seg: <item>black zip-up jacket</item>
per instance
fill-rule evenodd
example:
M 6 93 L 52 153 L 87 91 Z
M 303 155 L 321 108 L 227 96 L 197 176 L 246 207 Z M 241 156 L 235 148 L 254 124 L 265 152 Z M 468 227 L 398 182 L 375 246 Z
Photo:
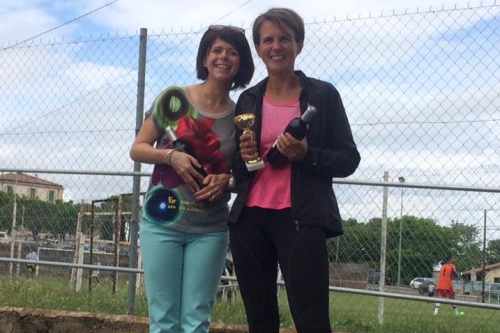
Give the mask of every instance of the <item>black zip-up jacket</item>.
M 302 87 L 300 95 L 300 106 L 301 114 L 306 110 L 308 103 L 317 108 L 316 114 L 311 119 L 307 136 L 308 149 L 306 157 L 302 161 L 292 162 L 291 185 L 291 202 L 292 216 L 298 228 L 302 225 L 308 224 L 321 226 L 325 228 L 327 237 L 333 237 L 343 234 L 340 213 L 332 185 L 332 178 L 346 177 L 352 174 L 358 166 L 360 161 L 360 155 L 353 139 L 349 123 L 339 94 L 335 87 L 330 83 L 307 77 L 300 71 L 294 72 L 300 79 Z M 254 173 L 248 172 L 239 150 L 239 141 L 242 131 L 237 128 L 236 137 L 238 149 L 232 171 L 236 181 L 237 196 L 232 206 L 229 219 L 229 223 L 237 223 L 238 219 L 245 204 L 252 179 Z M 262 113 L 262 103 L 268 79 L 266 78 L 255 86 L 248 89 L 241 94 L 236 105 L 235 115 L 246 113 L 255 113 L 256 119 L 252 129 L 256 134 L 257 146 L 260 147 L 260 140 Z

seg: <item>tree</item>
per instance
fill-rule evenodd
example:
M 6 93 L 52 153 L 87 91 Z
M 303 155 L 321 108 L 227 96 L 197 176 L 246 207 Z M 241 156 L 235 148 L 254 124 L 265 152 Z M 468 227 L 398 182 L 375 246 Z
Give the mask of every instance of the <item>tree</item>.
M 399 253 L 399 226 L 401 221 L 401 280 L 403 284 L 408 284 L 413 277 L 422 276 L 432 277 L 433 268 L 438 262 L 443 261 L 448 254 L 455 255 L 458 269 L 462 270 L 470 266 L 472 262 L 477 266 L 480 262 L 477 229 L 473 226 L 455 223 L 450 226 L 442 226 L 432 219 L 412 216 L 403 216 L 402 218 L 388 219 L 387 226 L 386 266 L 390 270 L 386 273 L 394 280 L 397 276 Z M 347 263 L 363 263 L 374 269 L 380 268 L 380 251 L 382 222 L 382 218 L 372 218 L 367 223 L 359 222 L 353 218 L 343 222 L 344 235 L 328 240 L 329 257 L 331 261 Z M 498 244 L 492 243 L 493 248 Z
M 486 260 L 487 265 L 495 264 L 500 262 L 500 239 L 496 239 L 488 242 L 487 253 L 488 253 L 487 258 L 487 262 Z
M 380 244 L 380 233 L 374 229 L 367 227 L 367 225 L 363 223 L 358 223 L 354 218 L 343 222 L 344 235 L 328 240 L 329 258 L 331 261 L 355 263 L 364 263 L 369 262 L 373 264 L 378 260 L 376 254 L 380 252 L 380 248 L 376 249 L 377 244 Z
M 0 229 L 10 231 L 14 212 L 14 199 L 16 202 L 16 224 L 17 228 L 23 226 L 31 231 L 33 239 L 36 241 L 40 232 L 49 232 L 55 237 L 62 237 L 67 233 L 74 233 L 76 225 L 78 210 L 71 201 L 66 203 L 60 201 L 52 202 L 48 202 L 16 195 L 0 192 Z
M 14 194 L 12 193 L 0 192 L 0 231 L 8 231 L 10 232 L 12 224 L 12 219 L 14 198 Z
M 432 276 L 432 268 L 445 254 L 452 243 L 446 235 L 447 229 L 439 225 L 432 219 L 418 217 L 406 215 L 402 217 L 401 268 L 401 280 L 403 284 L 408 284 L 415 276 Z M 399 244 L 399 225 L 400 219 L 395 219 L 388 227 L 388 238 L 387 261 L 391 268 L 391 274 L 393 277 L 397 276 Z
M 468 225 L 463 223 L 453 222 L 450 228 L 450 236 L 453 241 L 453 246 L 450 254 L 454 256 L 456 266 L 458 270 L 467 270 L 476 267 L 480 267 L 482 264 L 482 258 L 481 243 L 479 235 L 479 231 L 475 225 Z

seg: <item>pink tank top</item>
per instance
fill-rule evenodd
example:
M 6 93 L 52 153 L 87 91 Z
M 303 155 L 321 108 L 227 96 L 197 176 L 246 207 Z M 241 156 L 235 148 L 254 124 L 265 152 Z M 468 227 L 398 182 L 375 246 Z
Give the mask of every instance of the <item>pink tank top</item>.
M 247 207 L 257 207 L 273 209 L 281 209 L 291 207 L 291 191 L 290 187 L 291 181 L 291 163 L 281 168 L 275 168 L 269 164 L 265 157 L 280 133 L 282 133 L 291 119 L 300 116 L 300 110 L 299 99 L 283 104 L 278 104 L 270 100 L 264 95 L 262 111 L 262 123 L 261 140 L 259 153 L 265 163 L 265 168 L 256 171 L 253 180 L 246 203 Z

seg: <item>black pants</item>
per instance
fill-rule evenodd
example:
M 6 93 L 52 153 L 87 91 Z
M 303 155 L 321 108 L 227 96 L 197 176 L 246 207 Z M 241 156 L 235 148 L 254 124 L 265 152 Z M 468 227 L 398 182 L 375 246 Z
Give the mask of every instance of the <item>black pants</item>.
M 244 208 L 237 224 L 230 224 L 230 240 L 235 270 L 244 304 L 250 333 L 279 333 L 280 323 L 277 296 L 277 267 L 279 263 L 285 283 L 291 313 L 298 333 L 331 333 L 329 315 L 329 268 L 324 230 L 320 227 L 312 226 L 302 226 L 298 228 L 292 219 L 290 209 L 276 210 L 256 208 Z

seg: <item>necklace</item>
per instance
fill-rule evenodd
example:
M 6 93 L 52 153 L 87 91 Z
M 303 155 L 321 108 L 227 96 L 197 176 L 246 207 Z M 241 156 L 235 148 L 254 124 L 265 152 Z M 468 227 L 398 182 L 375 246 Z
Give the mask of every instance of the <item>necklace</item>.
M 213 94 L 210 89 L 205 88 L 204 84 L 207 82 L 205 82 L 197 86 L 199 93 L 198 93 L 200 104 L 204 106 L 205 110 L 213 112 L 223 109 L 227 108 L 230 102 L 229 96 L 221 96 L 217 93 Z
M 217 105 L 218 104 L 212 103 L 207 101 L 206 104 L 207 109 L 210 111 L 225 109 L 228 105 L 230 102 L 230 100 L 225 100 L 223 101 Z

